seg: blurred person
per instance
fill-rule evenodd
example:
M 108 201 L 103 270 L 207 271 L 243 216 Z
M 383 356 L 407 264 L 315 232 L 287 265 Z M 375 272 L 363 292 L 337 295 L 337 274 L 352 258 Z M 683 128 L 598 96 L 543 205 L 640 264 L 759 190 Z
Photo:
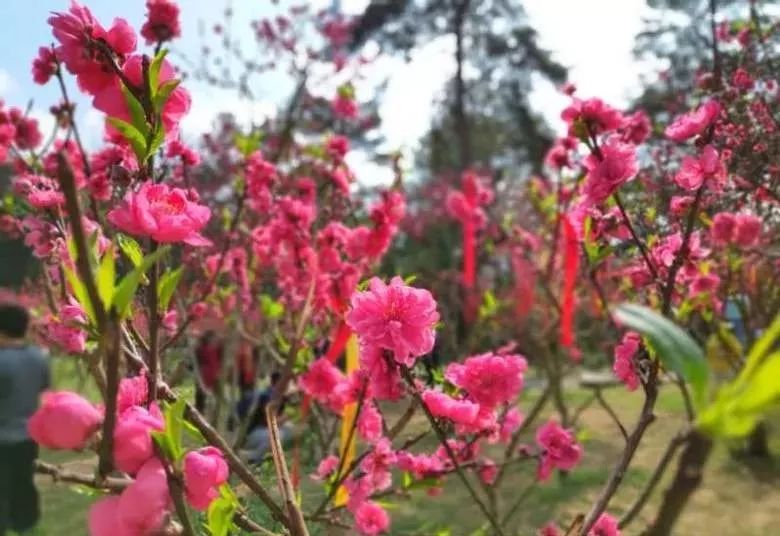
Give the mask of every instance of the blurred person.
M 208 330 L 203 333 L 195 350 L 196 368 L 195 405 L 198 412 L 203 413 L 206 407 L 207 396 L 214 393 L 218 383 L 222 361 L 222 347 L 218 340 L 214 331 Z
M 38 453 L 38 447 L 30 438 L 27 428 L 28 419 L 37 410 L 39 395 L 50 385 L 50 373 L 48 360 L 43 351 L 25 341 L 29 324 L 29 312 L 23 307 L 13 303 L 0 303 L 0 536 L 4 536 L 9 529 L 19 534 L 27 534 L 34 529 L 40 518 L 39 496 L 34 483 L 35 463 Z
M 272 372 L 269 386 L 262 390 L 255 390 L 246 392 L 237 405 L 236 412 L 241 421 L 246 423 L 246 438 L 243 448 L 247 451 L 249 463 L 261 463 L 270 446 L 270 435 L 267 424 L 266 409 L 269 404 L 276 401 L 274 392 L 281 377 L 280 372 Z M 280 439 L 283 443 L 290 439 L 292 435 L 292 428 L 286 420 L 283 410 L 287 402 L 287 396 L 282 394 L 277 406 L 277 423 L 278 423 Z

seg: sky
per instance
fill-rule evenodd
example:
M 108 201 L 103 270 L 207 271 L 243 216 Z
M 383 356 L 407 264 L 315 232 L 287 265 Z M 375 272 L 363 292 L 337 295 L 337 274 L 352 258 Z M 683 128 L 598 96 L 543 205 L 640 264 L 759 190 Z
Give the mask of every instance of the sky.
M 625 106 L 638 91 L 640 74 L 649 70 L 650 66 L 638 64 L 632 57 L 633 40 L 649 10 L 643 0 L 524 0 L 525 9 L 541 38 L 541 45 L 554 53 L 554 58 L 569 69 L 569 80 L 577 85 L 581 97 L 597 96 L 618 107 Z M 366 71 L 367 86 L 390 76 L 380 111 L 387 150 L 400 149 L 409 155 L 427 129 L 433 103 L 454 71 L 451 39 L 444 38 L 429 43 L 415 53 L 411 62 L 388 57 Z M 67 9 L 67 0 L 2 0 L 0 4 L 0 48 L 4 53 L 0 60 L 0 97 L 9 104 L 24 106 L 32 99 L 34 113 L 44 128 L 51 124 L 48 107 L 60 100 L 54 83 L 43 87 L 31 83 L 30 66 L 39 46 L 51 43 L 52 39 L 46 19 L 51 11 Z M 182 125 L 183 135 L 193 141 L 209 128 L 217 112 L 229 111 L 246 120 L 259 120 L 272 112 L 290 90 L 281 77 L 266 82 L 267 86 L 253 104 L 238 98 L 235 92 L 215 89 L 205 84 L 186 81 L 193 98 L 192 110 Z M 209 26 L 220 17 L 225 2 L 218 0 L 179 0 L 182 7 L 182 38 L 176 42 L 175 49 L 194 59 L 200 54 L 199 21 L 208 21 Z M 140 28 L 145 11 L 143 0 L 85 0 L 94 14 L 107 27 L 113 17 L 124 17 L 136 28 Z M 559 115 L 568 100 L 549 84 L 537 83 L 531 98 L 532 105 L 559 132 L 564 131 Z M 245 32 L 248 41 L 251 35 L 247 21 L 261 17 L 269 11 L 269 0 L 233 0 L 235 32 Z M 101 115 L 77 98 L 82 104 L 78 117 L 87 144 L 94 147 L 100 143 L 103 123 Z M 381 183 L 391 180 L 390 171 L 367 161 L 364 155 L 353 153 L 351 162 L 363 183 Z M 369 0 L 340 0 L 344 12 L 358 13 Z M 311 4 L 322 7 L 330 4 L 329 0 L 312 0 Z M 70 95 L 79 94 L 71 80 Z

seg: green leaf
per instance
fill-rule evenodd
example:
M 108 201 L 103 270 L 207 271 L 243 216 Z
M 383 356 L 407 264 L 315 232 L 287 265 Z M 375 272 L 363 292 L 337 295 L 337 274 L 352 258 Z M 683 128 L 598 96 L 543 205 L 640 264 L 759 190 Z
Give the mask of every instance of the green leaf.
M 158 89 L 152 101 L 156 112 L 160 113 L 173 92 L 180 83 L 180 80 L 176 79 L 170 79 L 163 83 Z
M 780 337 L 780 315 L 778 315 L 769 327 L 753 345 L 748 355 L 742 371 L 739 375 L 736 383 L 739 385 L 747 381 L 759 366 L 764 357 L 770 349 Z
M 164 412 L 165 422 L 165 433 L 169 436 L 168 440 L 171 446 L 171 459 L 176 462 L 183 456 L 184 452 L 182 444 L 182 435 L 184 427 L 184 411 L 186 404 L 186 399 L 180 398 L 175 403 L 166 405 Z
M 164 142 L 165 138 L 165 133 L 164 129 L 162 125 L 158 125 L 146 155 L 145 160 L 146 161 L 161 147 Z
M 158 283 L 158 297 L 159 311 L 163 313 L 167 311 L 171 299 L 183 274 L 184 267 L 182 266 L 174 270 L 168 270 L 162 275 Z
M 153 439 L 163 453 L 167 459 L 174 459 L 174 451 L 169 434 L 165 431 L 160 431 L 156 430 L 151 432 L 152 439 Z
M 161 49 L 153 59 L 149 66 L 149 83 L 153 98 L 157 94 L 159 83 L 159 75 L 167 53 L 167 49 Z
M 751 379 L 748 385 L 734 402 L 734 411 L 741 413 L 761 413 L 769 406 L 777 402 L 780 395 L 780 360 L 780 350 L 766 358 Z
M 149 132 L 149 127 L 146 120 L 146 116 L 143 107 L 141 103 L 129 89 L 122 82 L 121 89 L 130 113 L 132 124 L 142 135 L 145 139 Z
M 104 309 L 107 310 L 111 307 L 114 289 L 115 275 L 115 253 L 113 243 L 106 249 L 97 272 L 97 281 L 98 293 L 103 304 Z
M 150 255 L 144 258 L 141 264 L 125 275 L 115 290 L 113 304 L 120 318 L 124 318 L 128 312 L 137 288 L 140 283 L 143 276 L 150 267 L 161 257 L 168 251 L 169 247 L 165 246 L 160 248 Z
M 263 134 L 260 130 L 255 130 L 247 135 L 240 133 L 236 133 L 234 140 L 236 147 L 243 156 L 247 157 L 257 150 L 259 148 L 263 138 Z
M 134 267 L 139 267 L 143 261 L 143 253 L 141 248 L 137 241 L 126 235 L 117 233 L 116 237 L 120 248 L 130 261 Z
M 107 120 L 113 127 L 119 131 L 122 136 L 126 139 L 131 146 L 139 163 L 144 163 L 147 151 L 147 146 L 145 136 L 133 125 L 115 117 L 108 117 Z
M 260 296 L 261 305 L 261 309 L 264 317 L 272 320 L 280 318 L 284 313 L 284 305 L 280 302 L 275 300 L 265 293 Z
M 703 351 L 691 336 L 667 318 L 646 307 L 632 304 L 622 304 L 615 310 L 615 318 L 621 323 L 645 336 L 665 367 L 675 372 L 691 385 L 694 397 L 694 403 L 699 407 L 703 407 L 707 400 L 709 380 L 709 369 Z
M 218 498 L 212 501 L 207 510 L 207 527 L 211 536 L 227 536 L 232 526 L 232 520 L 236 510 L 236 505 L 234 501 L 225 497 L 221 494 Z
M 73 295 L 84 310 L 91 324 L 96 326 L 96 316 L 87 292 L 86 287 L 74 270 L 66 265 L 63 265 L 63 270 L 66 278 L 71 288 Z

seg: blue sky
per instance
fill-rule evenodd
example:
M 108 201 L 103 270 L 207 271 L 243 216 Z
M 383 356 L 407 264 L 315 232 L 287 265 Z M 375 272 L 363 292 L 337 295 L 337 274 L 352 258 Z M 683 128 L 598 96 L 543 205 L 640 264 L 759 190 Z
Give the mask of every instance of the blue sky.
M 649 71 L 648 65 L 638 65 L 631 56 L 634 36 L 640 30 L 642 17 L 648 15 L 644 0 L 524 0 L 525 9 L 542 37 L 541 44 L 554 52 L 556 59 L 570 68 L 570 79 L 578 86 L 581 97 L 598 96 L 617 106 L 625 105 L 638 88 L 640 73 Z M 383 130 L 390 149 L 403 149 L 409 154 L 427 127 L 432 103 L 453 71 L 452 44 L 449 39 L 442 39 L 428 44 L 415 54 L 411 63 L 389 58 L 378 63 L 366 72 L 367 87 L 389 76 L 390 81 L 382 108 Z M 0 62 L 0 96 L 9 104 L 24 106 L 31 98 L 35 105 L 35 114 L 44 126 L 50 122 L 47 116 L 48 107 L 59 100 L 55 85 L 37 86 L 31 82 L 30 66 L 39 46 L 51 43 L 52 39 L 46 20 L 50 12 L 67 9 L 68 0 L 2 0 L 0 4 L 0 18 L 3 22 L 0 34 L 0 47 L 5 53 Z M 188 80 L 187 85 L 193 97 L 193 109 L 183 124 L 183 132 L 191 141 L 208 129 L 214 116 L 221 110 L 228 110 L 248 120 L 272 113 L 288 90 L 279 77 L 265 80 L 257 102 L 250 103 L 238 98 L 235 92 L 217 90 Z M 197 30 L 199 21 L 207 21 L 209 27 L 218 20 L 225 3 L 220 0 L 182 0 L 182 37 L 173 47 L 191 57 L 198 57 L 200 46 Z M 107 26 L 114 17 L 125 17 L 136 29 L 140 28 L 145 11 L 144 0 L 85 0 L 97 19 Z M 249 21 L 267 15 L 272 9 L 269 0 L 233 0 L 235 34 L 251 39 Z M 557 116 L 567 101 L 553 88 L 540 83 L 531 97 L 532 103 L 556 129 L 563 128 Z M 102 133 L 102 117 L 77 97 L 82 104 L 78 117 L 90 146 L 99 145 Z M 360 155 L 354 155 L 354 162 L 366 183 L 382 182 L 389 179 L 389 171 L 371 165 Z M 369 0 L 341 0 L 343 10 L 350 12 L 360 11 Z M 311 3 L 318 7 L 330 5 L 329 0 L 316 0 Z M 79 95 L 75 85 L 69 80 L 71 96 Z

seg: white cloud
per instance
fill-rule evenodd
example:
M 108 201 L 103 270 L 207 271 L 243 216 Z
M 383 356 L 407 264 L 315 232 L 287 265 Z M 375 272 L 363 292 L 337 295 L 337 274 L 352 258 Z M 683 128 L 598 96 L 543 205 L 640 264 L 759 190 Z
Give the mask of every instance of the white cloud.
M 6 69 L 0 68 L 0 97 L 6 97 L 10 94 L 15 92 L 18 88 L 18 85 L 11 75 Z

